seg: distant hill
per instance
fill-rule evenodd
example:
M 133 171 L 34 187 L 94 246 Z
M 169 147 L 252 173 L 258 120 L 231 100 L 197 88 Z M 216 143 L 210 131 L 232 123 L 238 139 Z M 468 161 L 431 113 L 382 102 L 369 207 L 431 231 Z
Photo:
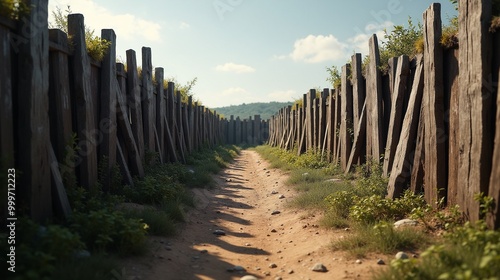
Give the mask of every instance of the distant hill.
M 251 103 L 247 104 L 235 105 L 224 107 L 210 108 L 220 114 L 224 115 L 225 118 L 229 119 L 232 114 L 236 119 L 239 115 L 240 119 L 248 119 L 249 116 L 254 117 L 254 115 L 260 115 L 263 120 L 272 118 L 270 117 L 276 114 L 281 108 L 294 104 L 291 102 L 271 102 L 267 103 Z

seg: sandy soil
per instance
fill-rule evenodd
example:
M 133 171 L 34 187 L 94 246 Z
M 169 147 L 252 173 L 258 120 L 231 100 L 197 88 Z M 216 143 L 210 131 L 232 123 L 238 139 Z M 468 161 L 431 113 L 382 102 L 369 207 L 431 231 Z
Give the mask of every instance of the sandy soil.
M 217 187 L 211 190 L 195 190 L 197 208 L 189 210 L 186 222 L 178 235 L 172 238 L 152 237 L 152 254 L 138 258 L 127 260 L 122 274 L 126 275 L 126 279 L 167 279 L 171 280 L 210 279 L 222 280 L 227 279 L 239 279 L 245 275 L 252 275 L 260 279 L 313 279 L 369 279 L 374 271 L 383 267 L 376 264 L 378 257 L 388 262 L 387 257 L 374 255 L 358 264 L 343 252 L 334 252 L 328 246 L 334 238 L 342 238 L 350 233 L 343 230 L 327 230 L 318 226 L 319 217 L 309 212 L 284 207 L 296 194 L 292 188 L 284 184 L 288 174 L 276 169 L 270 169 L 267 163 L 256 152 L 244 150 L 231 166 L 216 176 Z M 310 269 L 317 263 L 325 264 L 327 272 L 314 272 Z M 246 272 L 227 272 L 235 266 L 242 266 Z M 226 235 L 216 236 L 213 232 L 221 229 Z M 276 209 L 282 213 L 272 215 Z M 271 268 L 270 264 L 275 264 L 276 268 Z

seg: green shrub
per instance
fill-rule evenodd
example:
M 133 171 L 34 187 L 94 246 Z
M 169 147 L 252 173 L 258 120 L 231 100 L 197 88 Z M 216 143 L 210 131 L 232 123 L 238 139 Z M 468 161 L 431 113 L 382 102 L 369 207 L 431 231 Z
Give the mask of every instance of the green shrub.
M 148 233 L 152 235 L 170 236 L 175 234 L 175 223 L 174 221 L 167 212 L 158 209 L 152 208 L 147 208 L 139 210 L 136 209 L 132 210 L 124 211 L 126 217 L 135 219 L 139 220 L 148 225 Z
M 79 235 L 59 225 L 50 225 L 46 227 L 40 225 L 26 218 L 20 218 L 17 224 L 16 249 L 16 258 L 21 261 L 16 262 L 16 273 L 14 279 L 53 279 L 52 274 L 56 271 L 61 261 L 74 258 L 75 254 L 85 248 L 84 244 L 80 239 Z M 8 243 L 2 237 L 2 246 Z
M 415 195 L 410 191 L 406 191 L 403 196 L 403 197 L 395 199 L 383 198 L 377 195 L 356 199 L 356 203 L 350 207 L 350 216 L 353 220 L 364 223 L 373 223 L 379 221 L 395 221 L 406 217 L 410 215 L 414 208 L 426 206 L 426 203 L 422 195 L 419 196 Z
M 425 250 L 421 255 L 420 259 L 402 260 L 394 260 L 388 269 L 378 274 L 375 279 L 487 279 L 498 279 L 500 272 L 500 232 L 487 229 L 483 221 L 480 221 L 477 225 L 473 226 L 468 223 L 464 226 L 454 230 L 449 234 L 445 235 L 445 239 L 443 245 L 434 245 Z
M 127 219 L 122 212 L 114 211 L 104 210 L 92 211 L 85 213 L 74 212 L 71 220 L 73 229 L 78 232 L 89 248 L 98 251 L 111 251 L 126 255 L 127 254 L 143 252 L 146 239 L 146 233 L 147 225 L 136 219 Z
M 363 257 L 369 252 L 374 252 L 386 254 L 391 254 L 401 250 L 412 250 L 417 249 L 421 246 L 427 244 L 427 239 L 425 234 L 413 228 L 409 228 L 395 229 L 391 223 L 381 222 L 374 225 L 357 225 L 354 229 L 354 233 L 332 243 L 332 248 L 335 250 L 345 250 L 355 257 Z

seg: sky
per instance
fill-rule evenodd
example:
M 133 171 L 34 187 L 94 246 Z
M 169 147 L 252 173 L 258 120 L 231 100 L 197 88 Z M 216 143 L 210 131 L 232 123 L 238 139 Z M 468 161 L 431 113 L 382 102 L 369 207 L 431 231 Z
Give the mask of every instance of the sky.
M 74 13 L 82 13 L 85 18 L 85 24 L 99 34 L 101 29 L 113 28 L 117 36 L 117 59 L 126 63 L 126 50 L 133 49 L 140 59 L 142 46 L 151 47 L 153 67 L 164 67 L 166 77 L 174 77 L 181 85 L 197 77 L 197 82 L 193 89 L 194 96 L 206 106 L 212 108 L 246 103 L 275 101 L 284 102 L 298 99 L 311 88 L 331 87 L 326 80 L 327 76 L 326 68 L 334 65 L 341 68 L 355 52 L 368 54 L 368 39 L 373 34 L 377 34 L 379 40 L 383 40 L 384 29 L 390 30 L 394 25 L 406 25 L 409 17 L 415 22 L 421 22 L 423 12 L 435 1 L 421 0 L 254 0 L 147 0 L 135 1 L 113 0 L 49 0 L 49 15 L 58 7 L 65 9 L 68 4 Z M 441 6 L 443 23 L 457 13 L 449 0 L 443 0 Z

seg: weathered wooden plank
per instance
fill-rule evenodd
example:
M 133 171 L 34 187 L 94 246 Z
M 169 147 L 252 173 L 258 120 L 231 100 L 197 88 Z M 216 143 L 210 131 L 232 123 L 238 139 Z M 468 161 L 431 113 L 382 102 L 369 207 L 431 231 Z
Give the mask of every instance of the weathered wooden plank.
M 341 123 L 340 136 L 341 150 L 340 161 L 342 169 L 346 170 L 349 157 L 351 153 L 352 143 L 353 121 L 353 103 L 352 88 L 348 79 L 351 73 L 350 71 L 351 65 L 347 64 L 342 66 L 341 83 L 341 92 L 342 96 L 341 107 Z
M 73 132 L 72 125 L 72 116 L 70 92 L 70 84 L 68 64 L 68 54 L 57 51 L 51 51 L 49 55 L 50 62 L 49 71 L 49 76 L 50 80 L 49 85 L 49 113 L 50 121 L 51 141 L 57 158 L 61 163 L 66 153 L 66 147 L 71 141 Z M 66 33 L 57 29 L 51 29 L 49 32 L 49 37 L 51 41 L 66 47 L 68 41 Z M 9 111 L 1 113 L 6 115 L 6 119 L 0 118 L 0 122 L 8 122 Z M 8 139 L 11 134 L 7 134 L 5 138 Z M 10 120 L 12 122 L 12 114 Z M 13 147 L 11 151 L 13 152 Z
M 14 131 L 13 108 L 12 78 L 11 59 L 11 50 L 10 46 L 12 38 L 11 37 L 9 28 L 1 24 L 0 25 L 0 61 L 3 61 L 0 64 L 0 166 L 3 162 L 6 168 L 10 168 L 14 166 Z M 4 168 L 2 164 L 0 168 Z
M 413 193 L 420 194 L 424 191 L 423 187 L 424 177 L 424 169 L 426 152 L 425 148 L 424 139 L 426 137 L 425 133 L 425 129 L 424 118 L 425 111 L 422 104 L 420 112 L 420 120 L 418 123 L 416 143 L 415 152 L 411 169 L 410 189 Z
M 165 130 L 166 146 L 167 153 L 171 162 L 178 162 L 178 158 L 172 134 L 170 128 L 169 122 L 166 115 L 165 117 L 164 115 L 164 126 Z
M 335 91 L 335 126 L 331 129 L 335 129 L 334 148 L 334 163 L 336 164 L 340 164 L 339 158 L 340 156 L 340 139 L 341 117 L 341 113 L 342 115 L 341 109 L 342 97 L 340 93 L 340 88 L 336 88 Z
M 123 139 L 126 149 L 128 153 L 129 167 L 132 174 L 137 176 L 141 178 L 144 177 L 144 172 L 143 161 L 140 156 L 139 148 L 134 137 L 133 131 L 128 114 L 128 108 L 126 105 L 125 97 L 122 93 L 118 85 L 118 81 L 114 79 L 115 86 L 114 86 L 117 102 L 117 114 L 116 119 L 118 127 L 118 130 L 121 134 L 119 138 Z
M 423 57 L 420 55 L 417 59 L 417 66 L 414 81 L 410 95 L 409 105 L 403 119 L 402 129 L 397 146 L 394 153 L 395 157 L 391 171 L 388 186 L 388 197 L 393 198 L 399 197 L 408 186 L 410 182 L 412 167 L 414 160 L 417 135 L 419 123 L 424 121 L 420 118 L 421 105 L 423 90 L 424 75 L 423 70 Z
M 307 143 L 307 150 L 312 150 L 314 145 L 313 138 L 314 129 L 313 104 L 316 94 L 316 89 L 312 89 L 307 93 L 307 97 L 304 101 L 303 105 L 306 109 L 306 124 L 307 130 L 306 128 L 307 133 L 306 137 Z
M 327 134 L 327 149 L 326 147 L 327 153 L 327 160 L 328 162 L 332 162 L 333 158 L 333 153 L 334 149 L 333 148 L 334 144 L 335 132 L 336 127 L 335 126 L 335 114 L 334 116 L 335 110 L 334 111 L 335 103 L 334 94 L 333 90 L 331 90 L 328 96 L 327 122 L 328 130 L 326 134 Z
M 352 148 L 349 157 L 345 170 L 344 171 L 346 175 L 351 171 L 353 166 L 357 163 L 359 158 L 361 157 L 363 152 L 365 148 L 366 128 L 366 101 L 362 109 L 361 114 L 357 128 L 355 134 Z
M 130 170 L 128 166 L 128 162 L 123 151 L 121 142 L 118 139 L 117 144 L 117 162 L 119 166 L 123 179 L 123 182 L 129 186 L 133 187 L 135 186 Z
M 365 85 L 364 78 L 362 74 L 362 56 L 360 53 L 356 53 L 356 54 L 352 56 L 351 61 L 352 86 L 353 98 L 353 125 L 354 131 L 357 131 L 361 116 L 362 110 L 364 106 L 365 96 L 366 96 L 365 89 Z
M 495 204 L 492 212 L 487 215 L 486 220 L 489 227 L 493 229 L 497 229 L 500 228 L 500 167 L 500 87 L 496 87 L 498 92 L 496 106 L 497 104 L 496 121 L 496 130 L 495 135 L 491 174 L 490 178 L 488 195 L 493 198 L 496 203 Z M 500 71 L 498 76 L 500 79 Z
M 383 121 L 382 94 L 382 80 L 380 71 L 378 67 L 380 64 L 380 57 L 377 36 L 373 35 L 369 41 L 369 47 L 370 51 L 369 56 L 369 64 L 367 67 L 366 94 L 367 105 L 367 158 L 370 158 L 378 162 L 383 151 L 385 143 L 384 133 L 385 129 Z
M 261 143 L 261 129 L 260 124 L 261 126 L 261 120 L 260 115 L 254 115 L 254 130 L 253 128 L 254 134 L 254 144 L 256 145 L 260 145 Z
M 18 191 L 20 198 L 19 202 L 24 204 L 15 207 L 20 210 L 22 206 L 27 207 L 29 216 L 38 222 L 52 217 L 51 178 L 47 145 L 50 141 L 49 117 L 48 113 L 49 105 L 48 95 L 49 79 L 49 52 L 48 48 L 49 40 L 47 25 L 47 0 L 34 1 L 34 0 L 23 2 L 31 7 L 30 12 L 19 26 L 19 34 L 25 35 L 25 43 L 18 45 L 17 76 L 17 112 L 17 136 L 15 140 L 18 146 L 16 161 L 17 174 L 23 176 L 16 176 Z M 14 168 L 13 165 L 7 168 Z
M 76 111 L 76 129 L 79 141 L 80 157 L 80 163 L 78 166 L 79 184 L 88 188 L 95 188 L 97 180 L 97 152 L 95 135 L 96 131 L 95 126 L 94 101 L 91 95 L 91 69 L 89 57 L 87 53 L 85 42 L 85 28 L 83 15 L 79 14 L 68 15 L 68 35 L 72 37 L 74 53 L 70 58 L 70 61 L 73 84 L 72 95 L 71 100 Z
M 100 182 L 105 190 L 109 189 L 111 182 L 111 174 L 116 162 L 117 139 L 116 108 L 117 104 L 116 93 L 118 85 L 116 77 L 116 37 L 115 32 L 111 29 L 103 29 L 101 32 L 101 38 L 107 40 L 110 44 L 101 64 L 100 103 L 100 108 L 99 127 L 101 130 L 102 140 L 99 146 L 100 157 L 106 158 L 107 166 L 102 167 Z
M 447 141 L 446 132 L 444 124 L 444 102 L 443 79 L 443 50 L 440 41 L 442 31 L 441 14 L 441 8 L 440 4 L 434 3 L 424 12 L 423 17 L 424 26 L 423 30 L 425 47 L 424 52 L 424 94 L 423 99 L 425 134 L 425 173 L 424 182 L 425 198 L 430 205 L 437 206 L 436 202 L 446 194 L 447 182 L 447 162 L 446 153 Z
M 471 221 L 476 221 L 481 217 L 479 203 L 474 200 L 474 195 L 481 192 L 487 193 L 490 177 L 493 147 L 492 122 L 494 118 L 493 99 L 496 93 L 493 87 L 487 85 L 485 81 L 491 80 L 493 74 L 491 69 L 492 55 L 491 34 L 488 30 L 490 25 L 492 13 L 492 0 L 467 1 L 459 0 L 459 40 L 460 44 L 459 51 L 460 82 L 459 111 L 459 145 L 460 149 L 459 162 L 458 201 L 461 208 Z
M 49 154 L 50 168 L 51 172 L 52 192 L 52 197 L 55 215 L 60 218 L 67 220 L 71 216 L 72 212 L 71 206 L 70 206 L 67 195 L 60 172 L 58 161 L 51 143 L 49 142 L 47 147 Z
M 319 105 L 319 99 L 315 97 L 313 100 L 313 126 L 312 141 L 313 151 L 317 151 L 318 146 L 319 126 L 319 113 L 318 109 Z
M 187 123 L 188 128 L 189 140 L 189 148 L 190 152 L 193 152 L 195 150 L 194 145 L 194 118 L 193 105 L 192 98 L 191 94 L 188 98 L 187 111 L 187 119 L 188 125 Z
M 175 104 L 175 96 L 174 98 L 175 90 L 175 84 L 172 82 L 168 82 L 167 89 L 167 114 L 168 126 L 172 135 L 173 145 L 177 146 L 175 134 L 177 133 L 176 123 Z M 201 131 L 201 125 L 201 122 L 198 127 Z M 200 130 L 200 132 L 199 136 L 202 134 Z M 201 117 L 200 114 L 199 117 Z
M 327 121 L 326 120 L 326 100 L 328 96 L 329 89 L 324 88 L 319 99 L 318 109 L 319 113 L 318 114 L 319 118 L 318 125 L 318 139 L 317 143 L 318 147 L 317 151 L 321 151 L 325 137 L 326 125 Z
M 142 162 L 144 159 L 144 154 L 145 150 L 144 141 L 143 118 L 142 116 L 141 93 L 141 88 L 139 83 L 139 79 L 137 70 L 137 66 L 136 53 L 134 50 L 126 50 L 127 60 L 127 102 L 130 109 L 131 123 L 131 127 L 139 153 Z
M 448 116 L 448 134 L 449 140 L 448 147 L 448 182 L 447 205 L 457 205 L 458 202 L 457 191 L 459 175 L 458 171 L 459 165 L 459 114 L 459 80 L 458 49 L 451 49 L 446 51 L 445 55 L 444 70 L 444 85 L 446 100 L 448 100 L 448 104 L 446 107 L 449 113 Z
M 405 113 L 403 110 L 404 104 L 404 100 L 407 90 L 406 88 L 407 84 L 407 80 L 410 74 L 409 57 L 405 55 L 401 55 L 397 60 L 396 72 L 394 75 L 394 87 L 393 85 L 391 112 L 388 129 L 387 138 L 385 149 L 383 167 L 383 176 L 387 177 L 389 174 L 392 168 L 397 146 L 400 138 L 403 120 Z
M 154 116 L 153 108 L 155 105 L 153 102 L 153 98 L 152 63 L 152 59 L 151 48 L 147 47 L 142 47 L 142 72 L 141 78 L 142 82 L 141 93 L 142 114 L 143 122 L 144 137 L 145 149 L 151 151 L 155 151 L 155 145 L 153 127 L 153 123 L 157 120 Z
M 241 120 L 239 116 L 238 116 L 235 121 L 235 143 L 238 145 L 240 145 L 242 141 L 241 138 L 242 131 Z
M 127 85 L 127 81 L 125 65 L 122 63 L 116 63 L 117 80 L 120 91 L 122 93 L 123 103 L 127 106 L 125 106 L 128 113 L 129 119 L 130 117 L 130 110 L 128 106 L 128 102 L 126 100 Z M 122 136 L 123 132 L 121 132 L 118 127 L 117 132 L 117 145 L 124 142 L 124 140 Z M 122 151 L 125 162 L 126 163 L 128 163 L 128 152 L 126 148 L 127 147 L 121 146 Z M 119 152 L 117 146 L 117 161 L 118 163 Z M 116 110 L 117 114 L 119 108 L 118 104 L 117 102 Z M 126 175 L 122 173 L 124 177 Z
M 160 160 L 162 163 L 167 160 L 165 160 L 165 152 L 164 125 L 163 118 L 166 114 L 166 106 L 165 102 L 166 100 L 163 83 L 164 83 L 164 69 L 160 67 L 155 67 L 155 75 L 156 97 L 156 117 L 155 124 L 157 131 L 159 145 L 158 150 L 160 156 Z
M 188 111 L 188 104 L 183 104 L 182 109 L 182 116 L 183 136 L 185 140 L 186 148 L 188 154 L 192 153 L 192 145 L 189 122 Z

